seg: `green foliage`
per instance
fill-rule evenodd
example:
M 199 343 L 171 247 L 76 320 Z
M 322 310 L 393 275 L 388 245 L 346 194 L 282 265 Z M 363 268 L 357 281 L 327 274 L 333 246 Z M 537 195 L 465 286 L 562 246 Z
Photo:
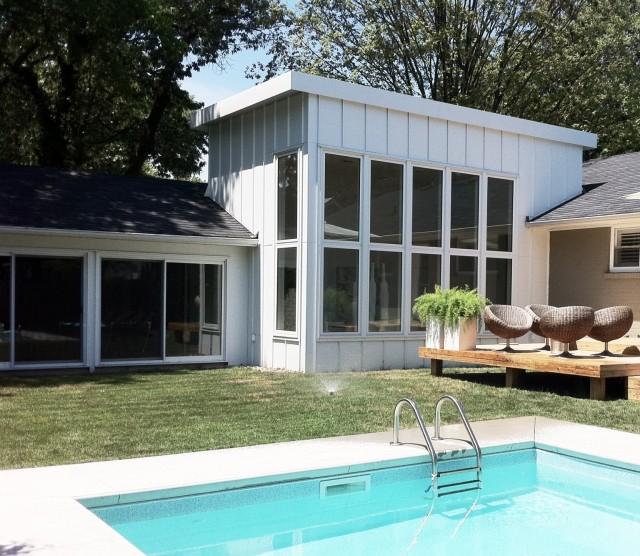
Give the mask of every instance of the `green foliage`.
M 413 310 L 423 324 L 430 320 L 434 320 L 446 326 L 456 326 L 460 319 L 477 318 L 481 315 L 483 310 L 489 302 L 474 289 L 464 288 L 453 288 L 444 291 L 437 285 L 434 292 L 422 294 L 414 302 Z
M 267 75 L 285 68 L 292 68 L 403 93 L 599 133 L 599 150 L 589 154 L 611 154 L 640 149 L 640 75 L 638 57 L 640 41 L 640 2 L 636 0 L 487 0 L 483 1 L 461 0 L 301 0 L 296 9 L 288 14 L 289 33 L 275 38 L 271 63 L 256 67 L 258 74 Z
M 278 16 L 280 8 L 269 0 L 248 0 L 237 2 L 206 0 L 30 0 L 0 0 L 0 101 L 4 114 L 0 121 L 0 161 L 88 169 L 139 175 L 151 166 L 157 175 L 185 177 L 199 171 L 206 148 L 206 133 L 189 128 L 189 112 L 199 106 L 182 87 L 180 82 L 205 65 L 221 63 L 225 56 L 243 47 L 256 47 L 262 44 L 264 31 Z

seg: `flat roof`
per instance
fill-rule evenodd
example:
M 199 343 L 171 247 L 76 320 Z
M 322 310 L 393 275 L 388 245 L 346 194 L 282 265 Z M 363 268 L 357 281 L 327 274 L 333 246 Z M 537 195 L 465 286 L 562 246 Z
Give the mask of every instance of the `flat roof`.
M 550 140 L 590 148 L 597 147 L 597 134 L 513 117 L 413 96 L 294 71 L 290 71 L 281 75 L 192 113 L 191 125 L 198 128 L 205 127 L 212 122 L 291 93 L 298 92 L 334 98 L 431 117 Z
M 636 216 L 640 221 L 640 152 L 633 152 L 589 161 L 583 164 L 583 193 L 531 219 L 529 224 L 542 225 L 579 223 L 598 219 L 628 217 Z
M 0 165 L 0 228 L 4 231 L 46 231 L 115 234 L 136 234 L 142 237 L 152 236 L 206 239 L 210 238 L 254 242 L 254 235 L 221 207 L 205 195 L 206 185 L 202 183 L 149 177 L 132 177 L 52 168 L 12 165 Z

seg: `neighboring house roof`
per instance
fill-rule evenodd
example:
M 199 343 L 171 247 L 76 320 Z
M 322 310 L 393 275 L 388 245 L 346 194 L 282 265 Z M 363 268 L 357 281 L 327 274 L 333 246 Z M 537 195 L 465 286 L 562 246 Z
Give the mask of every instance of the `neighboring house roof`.
M 255 106 L 295 92 L 307 93 L 375 106 L 499 130 L 591 148 L 597 147 L 597 135 L 586 132 L 465 107 L 342 81 L 294 71 L 290 71 L 209 106 L 193 112 L 191 118 L 192 127 L 206 127 L 209 123 Z
M 199 238 L 232 238 L 238 240 L 253 240 L 253 234 L 213 201 L 204 196 L 206 184 L 157 178 L 120 176 L 69 170 L 12 165 L 0 165 L 0 229 L 72 231 L 92 233 L 118 233 Z
M 583 166 L 583 193 L 536 217 L 529 221 L 536 224 L 549 224 L 569 221 L 638 214 L 640 217 L 640 152 L 635 152 L 588 161 Z

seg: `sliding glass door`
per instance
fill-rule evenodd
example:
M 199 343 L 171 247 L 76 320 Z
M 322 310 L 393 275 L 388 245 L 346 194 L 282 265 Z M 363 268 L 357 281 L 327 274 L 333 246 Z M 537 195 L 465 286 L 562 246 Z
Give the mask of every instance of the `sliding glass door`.
M 83 258 L 75 258 L 25 256 L 15 256 L 15 363 L 64 362 L 78 362 L 82 360 L 83 303 Z
M 0 365 L 7 364 L 11 361 L 11 257 L 7 256 L 0 256 Z
M 167 263 L 166 276 L 166 322 L 165 353 L 167 357 L 212 356 L 221 354 L 221 265 L 204 265 L 189 263 Z
M 222 355 L 223 266 L 219 264 L 168 262 L 161 260 L 126 260 L 102 259 L 101 271 L 101 361 L 160 360 L 171 358 L 212 357 Z

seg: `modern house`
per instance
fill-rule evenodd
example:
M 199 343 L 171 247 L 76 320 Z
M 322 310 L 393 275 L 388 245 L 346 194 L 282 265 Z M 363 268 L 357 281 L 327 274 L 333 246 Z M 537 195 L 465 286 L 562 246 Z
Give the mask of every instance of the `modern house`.
M 628 335 L 636 338 L 640 337 L 640 152 L 635 152 L 587 162 L 583 167 L 583 190 L 574 198 L 532 219 L 529 224 L 531 229 L 545 230 L 550 233 L 549 276 L 549 303 L 554 304 L 584 304 L 598 308 L 614 305 L 631 305 L 636 320 Z
M 435 286 L 470 285 L 497 303 L 544 303 L 562 295 L 549 285 L 558 236 L 548 221 L 550 211 L 583 193 L 582 150 L 596 147 L 596 135 L 304 74 L 290 72 L 194 113 L 192 124 L 209 132 L 209 178 L 206 186 L 146 178 L 134 179 L 67 173 L 24 179 L 32 184 L 20 193 L 20 169 L 11 166 L 0 179 L 0 325 L 3 340 L 0 357 L 5 367 L 73 365 L 88 367 L 189 362 L 249 364 L 300 371 L 357 370 L 421 366 L 417 353 L 425 334 L 411 312 L 413 298 Z M 47 338 L 72 347 L 40 350 L 35 344 Z

